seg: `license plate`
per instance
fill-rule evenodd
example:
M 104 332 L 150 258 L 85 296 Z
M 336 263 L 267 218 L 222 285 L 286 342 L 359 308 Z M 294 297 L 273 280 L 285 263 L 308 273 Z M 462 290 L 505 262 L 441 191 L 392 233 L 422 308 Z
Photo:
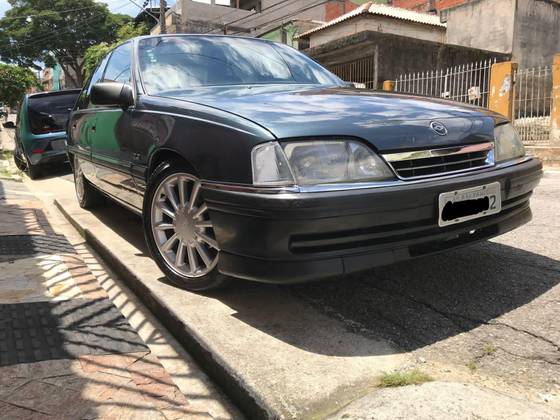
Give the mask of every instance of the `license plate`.
M 51 148 L 54 150 L 62 150 L 66 149 L 66 140 L 64 139 L 58 139 L 60 140 L 55 140 L 51 141 Z
M 438 225 L 442 227 L 498 213 L 501 211 L 501 189 L 499 181 L 490 184 L 454 191 L 439 194 L 439 218 Z

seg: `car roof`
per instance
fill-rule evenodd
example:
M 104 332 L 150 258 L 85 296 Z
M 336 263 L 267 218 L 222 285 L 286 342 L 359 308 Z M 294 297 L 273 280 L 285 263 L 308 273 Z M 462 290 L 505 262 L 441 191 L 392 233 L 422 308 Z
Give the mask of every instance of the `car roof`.
M 258 42 L 273 43 L 279 43 L 276 41 L 262 38 L 258 38 L 247 36 L 237 35 L 215 34 L 204 34 L 182 33 L 175 33 L 171 34 L 165 34 L 147 35 L 139 36 L 132 39 L 137 40 L 155 38 L 161 38 L 166 37 L 170 38 L 179 37 L 203 38 L 212 37 L 223 38 L 242 39 L 246 39 Z
M 57 91 L 39 92 L 33 93 L 26 95 L 30 98 L 48 97 L 49 96 L 61 95 L 71 93 L 75 93 L 79 94 L 82 90 L 80 88 L 76 88 L 74 89 L 66 89 Z

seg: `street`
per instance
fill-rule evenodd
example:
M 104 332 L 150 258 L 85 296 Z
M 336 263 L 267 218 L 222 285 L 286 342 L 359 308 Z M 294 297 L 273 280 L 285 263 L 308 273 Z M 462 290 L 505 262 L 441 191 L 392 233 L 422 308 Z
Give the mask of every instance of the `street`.
M 297 417 L 321 410 L 335 411 L 356 397 L 340 390 L 341 385 L 362 394 L 373 380 L 387 370 L 418 368 L 432 375 L 438 382 L 471 384 L 537 404 L 532 410 L 560 408 L 560 327 L 556 320 L 560 302 L 560 250 L 558 246 L 560 175 L 550 171 L 543 179 L 532 201 L 534 220 L 524 227 L 488 242 L 340 279 L 292 286 L 275 286 L 237 281 L 226 290 L 204 296 L 181 291 L 165 284 L 147 254 L 139 218 L 109 201 L 77 223 L 98 223 L 114 235 L 110 237 L 92 224 L 98 240 L 120 239 L 130 246 L 131 257 L 122 257 L 124 265 L 136 266 L 151 287 L 161 288 L 161 297 L 200 337 L 236 371 L 261 398 L 281 412 Z M 66 170 L 37 181 L 25 181 L 31 189 L 49 199 L 55 199 L 72 215 L 82 214 L 75 207 L 72 177 Z M 336 379 L 317 390 L 314 384 L 323 376 Z M 386 400 L 378 403 L 383 405 L 390 414 L 391 406 Z M 113 241 L 110 246 L 121 253 L 121 246 Z M 505 414 L 496 405 L 495 417 Z M 255 348 L 253 340 L 260 340 L 261 346 Z

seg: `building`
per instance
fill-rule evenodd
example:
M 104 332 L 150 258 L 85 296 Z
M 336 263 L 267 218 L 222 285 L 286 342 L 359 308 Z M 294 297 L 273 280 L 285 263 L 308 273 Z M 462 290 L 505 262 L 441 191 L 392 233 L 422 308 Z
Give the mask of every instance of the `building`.
M 350 12 L 299 35 L 299 39 L 305 39 L 309 45 L 305 52 L 344 79 L 365 84 L 369 88 L 378 88 L 384 80 L 394 80 L 399 74 L 445 68 L 493 58 L 508 59 L 509 55 L 458 45 L 449 45 L 446 41 L 448 24 L 442 23 L 437 15 L 424 13 L 368 2 Z
M 43 70 L 42 77 L 40 78 L 42 87 L 44 91 L 57 91 L 65 88 L 65 76 L 63 71 L 60 65 L 57 64 L 53 67 L 48 67 Z
M 447 9 L 441 12 L 441 19 L 447 23 L 447 43 L 494 51 L 511 56 L 514 61 L 518 62 L 520 68 L 527 68 L 539 66 L 551 65 L 554 54 L 560 53 L 560 2 L 556 0 L 470 0 L 461 5 Z M 464 28 L 473 28 L 468 31 Z
M 167 33 L 219 33 L 243 35 L 266 38 L 275 41 L 284 42 L 297 48 L 299 44 L 297 36 L 301 33 L 355 9 L 365 1 L 359 0 L 335 0 L 320 2 L 313 0 L 282 1 L 274 0 L 177 0 L 176 4 L 166 13 Z M 160 30 L 156 24 L 150 32 L 156 35 Z M 378 0 L 384 2 L 389 0 Z

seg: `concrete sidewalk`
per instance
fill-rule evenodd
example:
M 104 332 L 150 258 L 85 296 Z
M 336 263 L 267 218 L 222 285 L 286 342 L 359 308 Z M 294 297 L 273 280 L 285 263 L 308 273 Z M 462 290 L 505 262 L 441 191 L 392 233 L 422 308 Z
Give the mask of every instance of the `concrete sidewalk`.
M 155 419 L 212 417 L 227 418 L 240 416 L 230 405 L 216 401 L 216 394 L 198 395 L 201 400 L 190 400 L 177 386 L 170 375 L 119 309 L 112 302 L 90 267 L 95 263 L 86 248 L 64 235 L 64 220 L 59 218 L 60 225 L 48 217 L 42 203 L 22 183 L 0 180 L 0 419 L 76 418 L 146 418 Z

